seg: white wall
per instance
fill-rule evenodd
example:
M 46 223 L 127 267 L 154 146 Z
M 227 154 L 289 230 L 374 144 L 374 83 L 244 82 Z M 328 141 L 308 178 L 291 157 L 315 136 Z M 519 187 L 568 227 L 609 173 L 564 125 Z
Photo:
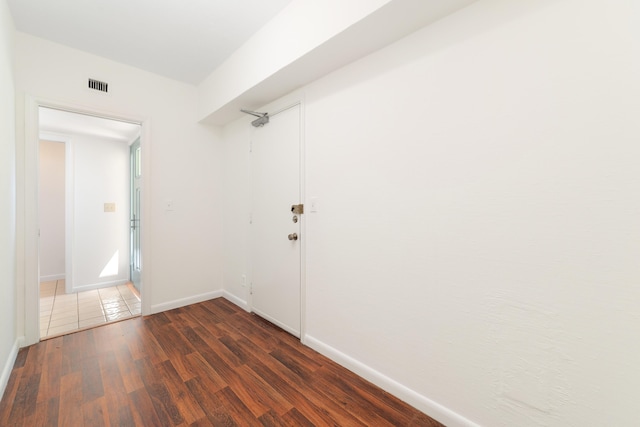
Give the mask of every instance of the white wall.
M 40 281 L 63 279 L 65 274 L 65 144 L 61 142 L 41 140 L 39 155 L 39 184 L 40 228 Z
M 200 103 L 200 117 L 208 123 L 223 125 L 241 117 L 240 109 L 255 109 L 366 55 L 392 43 L 424 26 L 460 9 L 476 0 L 349 0 L 327 0 L 320 2 L 294 0 L 248 40 L 199 85 Z
M 15 127 L 14 74 L 14 48 L 13 44 L 15 31 L 9 10 L 5 1 L 0 0 L 0 168 L 1 172 L 0 177 L 0 216 L 0 288 L 2 295 L 0 299 L 0 398 L 3 394 L 17 351 L 16 318 L 16 208 Z
M 149 203 L 143 206 L 143 218 L 147 212 L 149 219 L 143 226 L 143 239 L 149 239 L 144 260 L 143 295 L 150 311 L 158 311 L 214 295 L 221 290 L 221 216 L 218 203 L 221 189 L 219 136 L 215 130 L 196 123 L 197 111 L 197 95 L 195 87 L 174 81 L 24 34 L 16 33 L 16 79 L 18 114 L 18 122 L 21 126 L 26 122 L 23 112 L 26 95 L 52 102 L 145 121 L 147 127 L 143 134 L 143 151 L 144 179 Z M 89 76 L 109 82 L 110 93 L 106 95 L 85 89 Z M 25 157 L 25 134 L 20 132 L 17 139 L 18 155 Z M 173 200 L 173 211 L 165 211 L 165 200 Z
M 480 0 L 467 8 L 304 88 L 306 99 L 306 196 L 319 198 L 319 213 L 306 215 L 306 341 L 450 425 L 477 424 L 491 426 L 635 425 L 640 416 L 636 393 L 640 384 L 640 301 L 638 260 L 640 256 L 640 143 L 640 85 L 640 11 L 635 0 L 599 1 L 595 0 Z M 237 147 L 246 137 L 239 121 L 225 128 L 227 164 L 239 166 L 226 169 L 226 201 L 241 201 L 249 189 L 243 176 L 247 155 Z M 225 288 L 242 300 L 244 295 L 238 279 L 246 248 L 229 236 L 245 234 L 236 213 L 226 212 L 225 243 L 236 259 L 225 272 Z
M 199 118 L 204 118 L 240 96 L 245 92 L 271 76 L 281 69 L 293 62 L 390 1 L 391 0 L 364 0 L 311 2 L 294 0 L 246 42 L 209 76 L 199 86 L 200 99 Z M 338 7 L 342 13 L 334 13 Z
M 235 121 L 224 127 L 223 132 L 225 161 L 223 170 L 225 187 L 223 194 L 222 206 L 225 206 L 224 213 L 224 229 L 223 238 L 224 250 L 223 275 L 224 288 L 232 300 L 237 304 L 247 309 L 248 289 L 243 287 L 242 276 L 249 277 L 249 272 L 247 267 L 248 259 L 248 228 L 250 206 L 249 189 L 249 141 L 251 134 L 251 118 L 246 117 Z
M 116 284 L 126 283 L 129 277 L 129 192 L 130 183 L 129 178 L 129 147 L 127 143 L 91 136 L 74 135 L 71 140 L 72 150 L 73 188 L 72 271 L 72 287 L 74 291 Z M 115 203 L 115 212 L 105 212 L 104 203 Z

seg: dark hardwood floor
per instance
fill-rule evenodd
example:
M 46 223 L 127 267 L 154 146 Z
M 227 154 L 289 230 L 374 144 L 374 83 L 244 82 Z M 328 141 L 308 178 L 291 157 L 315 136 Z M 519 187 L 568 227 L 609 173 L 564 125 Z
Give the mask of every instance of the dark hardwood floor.
M 0 406 L 0 426 L 279 426 L 442 426 L 434 420 L 305 346 L 292 336 L 258 317 L 245 312 L 224 299 L 221 298 L 142 318 L 136 318 L 48 340 L 20 350 Z

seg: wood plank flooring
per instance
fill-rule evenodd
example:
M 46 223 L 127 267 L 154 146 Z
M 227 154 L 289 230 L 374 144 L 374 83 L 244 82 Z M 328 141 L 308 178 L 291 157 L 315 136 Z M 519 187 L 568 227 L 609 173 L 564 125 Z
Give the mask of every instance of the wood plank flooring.
M 340 426 L 442 426 L 439 423 L 300 343 L 297 339 L 258 317 L 245 312 L 226 300 L 221 298 L 142 318 L 136 318 L 48 340 L 20 350 L 0 406 L 0 426 Z

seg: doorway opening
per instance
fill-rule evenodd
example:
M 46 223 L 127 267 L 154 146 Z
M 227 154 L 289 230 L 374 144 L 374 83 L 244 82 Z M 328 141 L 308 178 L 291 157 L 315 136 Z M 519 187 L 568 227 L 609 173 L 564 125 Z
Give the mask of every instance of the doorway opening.
M 44 339 L 118 320 L 140 315 L 142 311 L 140 293 L 140 267 L 136 279 L 139 287 L 133 286 L 131 272 L 132 259 L 141 259 L 139 232 L 141 222 L 139 197 L 136 222 L 132 221 L 132 180 L 130 146 L 140 144 L 141 124 L 112 119 L 54 108 L 38 106 L 38 128 L 39 132 L 38 161 L 39 190 L 37 203 L 39 238 L 38 264 L 40 337 Z M 136 253 L 134 257 L 133 230 L 134 223 L 138 231 Z M 138 149 L 139 161 L 142 152 Z

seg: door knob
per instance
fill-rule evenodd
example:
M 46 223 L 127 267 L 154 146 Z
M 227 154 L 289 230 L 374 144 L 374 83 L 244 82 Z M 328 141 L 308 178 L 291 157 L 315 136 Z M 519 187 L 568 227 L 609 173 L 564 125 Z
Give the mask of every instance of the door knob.
M 298 240 L 298 236 L 297 233 L 293 233 L 288 235 L 288 239 L 291 241 Z

